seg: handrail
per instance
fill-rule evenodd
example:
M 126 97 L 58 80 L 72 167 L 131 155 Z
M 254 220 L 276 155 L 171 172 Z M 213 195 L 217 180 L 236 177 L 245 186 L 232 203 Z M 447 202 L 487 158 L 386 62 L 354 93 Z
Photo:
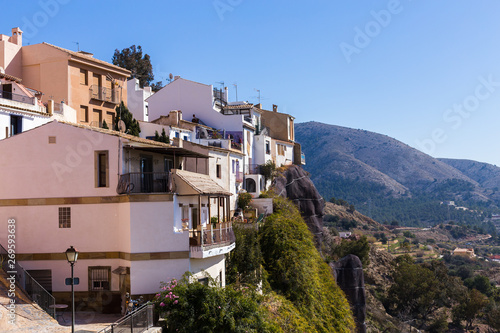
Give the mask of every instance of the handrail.
M 12 265 L 12 262 L 7 260 L 2 260 L 2 269 L 8 274 L 15 274 L 17 282 L 30 298 L 34 302 L 39 305 L 42 309 L 50 315 L 55 318 L 55 307 L 51 308 L 50 306 L 55 304 L 55 298 L 32 277 L 16 260 Z M 8 251 L 0 244 L 0 256 L 8 255 Z M 28 285 L 31 290 L 26 289 Z
M 136 310 L 126 315 L 102 330 L 98 331 L 98 333 L 108 333 L 121 332 L 125 329 L 132 332 L 136 333 L 140 333 L 145 331 L 152 327 L 154 323 L 153 324 L 154 303 L 148 302 L 141 306 Z

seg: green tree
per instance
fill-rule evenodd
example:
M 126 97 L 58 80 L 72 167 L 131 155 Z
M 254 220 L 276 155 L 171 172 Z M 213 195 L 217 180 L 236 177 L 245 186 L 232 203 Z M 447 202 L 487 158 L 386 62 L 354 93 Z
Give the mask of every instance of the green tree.
M 264 164 L 260 165 L 260 173 L 264 176 L 265 182 L 265 186 L 267 186 L 267 182 L 268 180 L 272 180 L 274 178 L 276 171 L 276 165 L 274 161 L 270 160 L 269 160 Z
M 161 142 L 169 144 L 170 142 L 170 140 L 168 136 L 166 136 L 166 133 L 164 128 L 162 128 L 162 132 L 160 136 L 158 133 L 158 131 L 155 131 L 155 135 L 153 139 L 155 141 Z
M 252 199 L 251 193 L 243 192 L 238 194 L 237 203 L 238 207 L 244 210 L 248 207 Z
M 140 87 L 151 86 L 154 92 L 162 89 L 162 81 L 153 83 L 154 79 L 153 69 L 149 54 L 143 54 L 142 47 L 133 45 L 120 51 L 116 48 L 112 59 L 112 63 L 117 66 L 127 69 L 131 71 L 131 77 L 139 80 Z
M 367 267 L 369 264 L 369 259 L 370 245 L 366 236 L 364 235 L 357 239 L 342 239 L 340 244 L 338 246 L 334 247 L 332 253 L 330 254 L 335 260 L 339 260 L 349 254 L 356 255 L 362 261 L 363 267 Z
M 122 100 L 120 105 L 116 107 L 116 114 L 114 128 L 115 130 L 119 130 L 118 127 L 118 121 L 123 120 L 126 128 L 125 133 L 133 135 L 138 136 L 141 131 L 139 123 L 133 116 L 132 114 L 124 104 Z
M 104 129 L 109 129 L 108 125 L 107 124 L 106 120 L 103 120 L 102 127 Z
M 397 258 L 394 262 L 394 270 L 392 276 L 394 282 L 388 291 L 388 295 L 384 303 L 384 305 L 389 313 L 408 320 L 419 320 L 422 326 L 428 319 L 429 315 L 444 306 L 449 307 L 458 294 L 463 294 L 464 287 L 458 283 L 459 279 L 448 276 L 446 267 L 438 262 L 424 265 L 415 264 L 412 258 L 408 254 Z
M 457 306 L 453 308 L 452 313 L 452 317 L 454 322 L 458 324 L 462 321 L 466 321 L 466 325 L 465 329 L 468 330 L 472 328 L 474 321 L 480 314 L 482 310 L 488 303 L 488 298 L 476 289 L 472 289 L 464 294 L 464 296 L 461 301 Z
M 262 279 L 262 269 L 263 259 L 260 247 L 258 235 L 258 229 L 244 225 L 235 224 L 233 227 L 235 238 L 236 248 L 226 255 L 226 280 L 228 284 L 258 286 Z

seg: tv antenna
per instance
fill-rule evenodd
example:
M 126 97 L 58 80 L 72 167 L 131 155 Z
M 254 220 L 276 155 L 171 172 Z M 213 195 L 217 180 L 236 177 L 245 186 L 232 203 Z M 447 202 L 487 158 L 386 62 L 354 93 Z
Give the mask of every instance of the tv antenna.
M 77 48 L 78 52 L 80 51 L 79 44 L 79 42 L 72 42 L 76 44 L 77 44 Z
M 236 96 L 236 101 L 238 101 L 237 89 L 238 87 L 236 82 L 234 83 L 233 84 L 234 88 L 235 86 Z
M 221 90 L 224 90 L 225 84 L 224 86 L 224 81 L 219 81 L 221 82 L 216 82 L 216 83 L 221 85 L 222 86 Z
M 258 94 L 257 99 L 258 97 L 258 102 L 260 105 L 261 101 L 262 100 L 267 99 L 263 97 L 261 97 L 261 90 L 259 89 L 255 89 L 254 87 L 255 92 L 256 90 Z

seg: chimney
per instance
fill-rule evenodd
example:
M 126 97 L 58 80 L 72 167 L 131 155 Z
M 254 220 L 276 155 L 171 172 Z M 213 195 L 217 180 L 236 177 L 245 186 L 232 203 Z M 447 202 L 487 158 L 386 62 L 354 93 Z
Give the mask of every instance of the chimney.
M 174 81 L 182 77 L 180 76 L 174 76 Z
M 274 104 L 273 105 L 273 112 L 278 112 L 278 106 Z
M 23 33 L 19 27 L 15 27 L 17 28 L 12 28 L 12 37 L 10 38 L 9 39 L 10 42 L 19 46 L 22 46 L 22 33 Z
M 263 104 L 259 103 L 254 106 L 257 108 L 262 109 L 262 105 Z
M 228 87 L 224 87 L 224 100 L 227 101 L 228 101 Z

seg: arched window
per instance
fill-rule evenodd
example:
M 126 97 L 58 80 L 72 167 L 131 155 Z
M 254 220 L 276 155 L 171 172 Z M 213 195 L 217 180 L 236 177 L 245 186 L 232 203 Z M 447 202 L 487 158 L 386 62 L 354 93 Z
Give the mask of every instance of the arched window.
M 248 178 L 246 180 L 246 188 L 247 192 L 254 193 L 256 192 L 256 184 L 254 179 Z

